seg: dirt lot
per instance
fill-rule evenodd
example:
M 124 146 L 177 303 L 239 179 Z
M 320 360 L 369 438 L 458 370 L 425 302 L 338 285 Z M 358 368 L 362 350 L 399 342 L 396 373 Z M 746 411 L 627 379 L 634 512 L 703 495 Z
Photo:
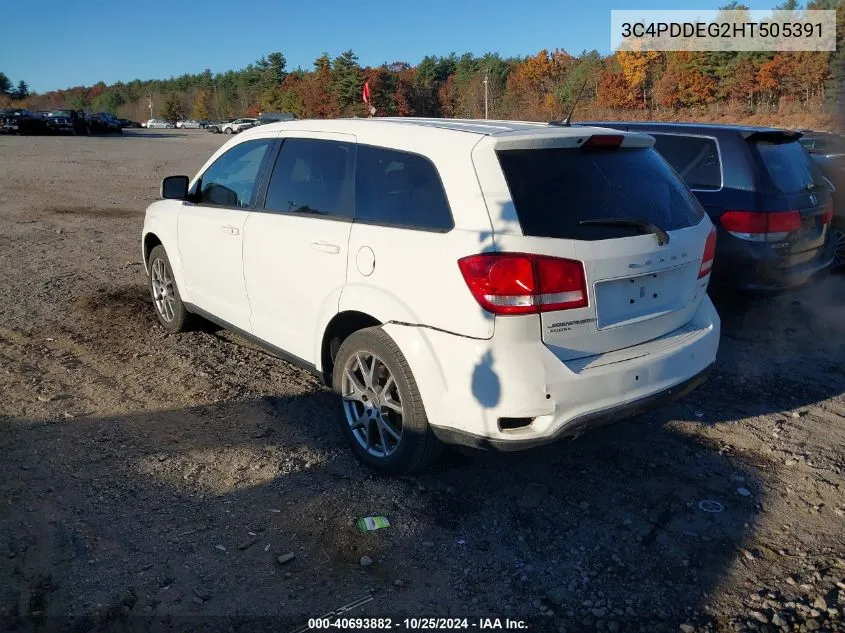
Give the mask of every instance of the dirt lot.
M 334 398 L 310 376 L 213 327 L 169 337 L 156 323 L 140 263 L 139 242 L 144 207 L 155 198 L 162 175 L 194 172 L 225 138 L 192 131 L 138 131 L 121 138 L 0 137 L 0 600 L 0 630 L 295 630 L 312 618 L 372 596 L 347 616 L 456 616 L 523 618 L 533 631 L 845 630 L 845 276 L 834 277 L 808 291 L 742 306 L 720 302 L 724 331 L 716 374 L 706 386 L 670 408 L 572 441 L 521 454 L 449 454 L 419 478 L 376 477 L 356 462 L 334 427 Z M 392 527 L 363 535 L 353 526 L 357 517 L 388 515 Z

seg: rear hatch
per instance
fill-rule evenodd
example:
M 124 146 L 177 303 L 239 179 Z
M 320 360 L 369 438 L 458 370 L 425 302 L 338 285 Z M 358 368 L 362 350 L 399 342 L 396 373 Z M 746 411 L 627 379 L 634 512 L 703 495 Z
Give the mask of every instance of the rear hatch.
M 636 345 L 659 337 L 688 323 L 705 295 L 709 274 L 709 263 L 701 273 L 704 253 L 712 228 L 700 204 L 652 146 L 653 138 L 644 135 L 583 128 L 567 130 L 560 139 L 547 132 L 542 138 L 494 138 L 492 152 L 478 146 L 473 157 L 491 217 L 497 250 L 566 259 L 578 263 L 572 270 L 581 270 L 586 299 L 560 309 L 538 310 L 543 341 L 563 360 L 589 356 Z M 499 166 L 497 178 L 492 160 Z
M 779 255 L 783 267 L 797 266 L 809 262 L 822 254 L 832 211 L 831 183 L 825 179 L 819 168 L 799 142 L 800 134 L 787 131 L 762 131 L 745 137 L 760 174 L 763 209 L 769 216 L 766 233 L 762 237 L 758 234 L 751 235 L 755 240 L 765 239 Z M 735 227 L 725 226 L 729 231 L 736 234 Z M 744 232 L 741 224 L 738 232 Z

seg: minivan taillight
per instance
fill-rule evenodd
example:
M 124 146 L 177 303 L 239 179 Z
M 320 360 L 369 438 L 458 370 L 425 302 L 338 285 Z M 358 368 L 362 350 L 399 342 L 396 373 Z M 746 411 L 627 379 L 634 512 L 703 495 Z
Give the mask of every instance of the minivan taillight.
M 698 276 L 699 279 L 710 274 L 712 267 L 715 255 L 717 235 L 716 228 L 713 227 L 707 238 Z
M 785 239 L 791 231 L 801 230 L 801 214 L 797 211 L 767 212 L 730 210 L 721 215 L 720 221 L 724 228 L 732 235 L 744 240 L 765 242 L 780 241 Z
M 464 257 L 458 261 L 459 268 L 474 298 L 486 310 L 497 315 L 511 315 L 528 314 L 585 307 L 588 303 L 584 268 L 582 262 L 567 259 L 520 253 L 488 253 Z

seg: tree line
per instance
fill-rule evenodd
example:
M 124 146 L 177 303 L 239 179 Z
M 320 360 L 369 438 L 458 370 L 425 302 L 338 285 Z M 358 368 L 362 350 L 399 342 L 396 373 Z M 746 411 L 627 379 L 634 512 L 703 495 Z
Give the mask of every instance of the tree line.
M 168 79 L 124 82 L 76 87 L 37 95 L 29 94 L 23 81 L 23 94 L 12 95 L 10 81 L 1 95 L 24 102 L 32 109 L 63 107 L 110 112 L 140 121 L 152 117 L 174 120 L 185 117 L 209 119 L 256 115 L 261 111 L 289 111 L 300 117 L 368 116 L 360 95 L 364 81 L 369 81 L 373 106 L 379 116 L 485 117 L 485 93 L 489 118 L 547 120 L 564 117 L 577 94 L 582 91 L 579 113 L 588 117 L 590 110 L 619 109 L 648 113 L 694 112 L 717 108 L 740 114 L 781 112 L 784 108 L 813 113 L 833 112 L 845 96 L 841 72 L 845 58 L 845 0 L 813 0 L 806 8 L 837 8 L 837 52 L 617 52 L 605 56 L 594 50 L 573 55 L 561 49 L 543 50 L 531 56 L 504 58 L 497 53 L 427 56 L 414 66 L 402 61 L 362 67 L 351 49 L 333 58 L 324 52 L 309 69 L 288 70 L 284 54 L 274 51 L 241 70 L 213 73 L 209 70 Z M 798 8 L 795 0 L 788 0 L 781 8 Z M 745 9 L 735 2 L 724 9 Z
M 25 100 L 30 94 L 29 88 L 26 82 L 21 79 L 14 88 L 12 82 L 6 74 L 0 72 L 0 98 L 4 98 L 8 102 Z

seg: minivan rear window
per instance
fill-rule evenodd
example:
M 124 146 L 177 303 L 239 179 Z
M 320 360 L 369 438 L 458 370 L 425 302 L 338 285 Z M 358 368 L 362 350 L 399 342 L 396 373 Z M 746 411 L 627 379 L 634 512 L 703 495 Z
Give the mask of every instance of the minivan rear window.
M 722 185 L 722 179 L 720 159 L 715 140 L 707 137 L 683 135 L 650 133 L 655 139 L 655 149 L 665 158 L 691 189 L 704 190 L 719 190 Z
M 776 190 L 782 193 L 798 193 L 816 187 L 827 187 L 820 171 L 798 140 L 784 143 L 761 141 L 751 142 L 750 145 L 770 177 L 771 183 Z
M 624 237 L 632 234 L 631 227 L 582 225 L 581 221 L 614 218 L 636 219 L 652 223 L 666 231 L 684 228 L 697 224 L 704 215 L 703 208 L 661 156 L 653 148 L 608 149 L 550 149 L 502 150 L 497 153 L 524 235 L 529 236 L 585 240 L 589 241 Z

